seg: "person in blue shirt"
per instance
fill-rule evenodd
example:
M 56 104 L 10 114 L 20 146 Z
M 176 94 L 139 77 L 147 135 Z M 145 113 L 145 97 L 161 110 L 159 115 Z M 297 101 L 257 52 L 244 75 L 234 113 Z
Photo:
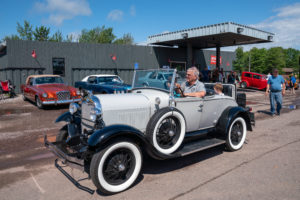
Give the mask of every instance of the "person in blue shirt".
M 295 89 L 294 89 L 296 81 L 296 79 L 294 75 L 292 74 L 290 78 L 290 82 L 291 92 L 293 94 L 295 94 Z
M 270 76 L 267 83 L 266 94 L 267 96 L 269 93 L 270 101 L 270 110 L 273 117 L 275 114 L 275 101 L 277 105 L 276 109 L 277 113 L 277 115 L 280 115 L 280 111 L 282 106 L 282 95 L 285 95 L 285 82 L 282 76 L 280 75 L 278 75 L 278 70 L 274 68 L 272 76 Z

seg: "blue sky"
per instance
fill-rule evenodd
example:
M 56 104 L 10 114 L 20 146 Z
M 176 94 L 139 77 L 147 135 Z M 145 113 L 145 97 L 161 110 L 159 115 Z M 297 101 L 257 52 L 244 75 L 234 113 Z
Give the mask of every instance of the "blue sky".
M 300 49 L 300 1 L 290 0 L 245 0 L 241 1 L 235 0 L 216 0 L 212 1 L 196 0 L 132 0 L 25 0 L 2 0 L 0 6 L 1 10 L 0 15 L 0 39 L 7 35 L 16 34 L 16 26 L 17 22 L 23 24 L 24 19 L 29 21 L 34 27 L 44 25 L 51 28 L 51 35 L 59 29 L 65 36 L 72 34 L 77 37 L 83 29 L 89 29 L 104 25 L 113 28 L 115 34 L 119 37 L 126 33 L 130 33 L 134 38 L 136 43 L 144 43 L 148 36 L 164 32 L 173 31 L 230 21 L 245 25 L 249 25 L 263 30 L 276 33 L 273 44 L 267 44 L 255 45 L 260 48 L 262 47 L 281 46 L 285 48 L 290 47 Z

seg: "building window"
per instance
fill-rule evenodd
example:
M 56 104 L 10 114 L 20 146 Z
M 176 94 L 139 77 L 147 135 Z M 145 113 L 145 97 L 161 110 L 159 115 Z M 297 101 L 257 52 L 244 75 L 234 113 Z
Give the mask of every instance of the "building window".
M 63 58 L 54 58 L 52 59 L 53 73 L 55 75 L 59 75 L 64 77 L 65 75 L 65 59 Z

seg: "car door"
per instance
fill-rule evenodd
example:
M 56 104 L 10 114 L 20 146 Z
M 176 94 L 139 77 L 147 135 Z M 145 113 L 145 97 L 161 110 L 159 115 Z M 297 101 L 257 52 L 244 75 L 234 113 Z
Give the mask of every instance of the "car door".
M 176 98 L 175 100 L 176 104 L 176 108 L 180 110 L 183 114 L 185 118 L 186 124 L 186 130 L 187 132 L 196 131 L 200 129 L 199 125 L 202 118 L 203 106 L 203 98 L 191 97 L 187 97 L 183 98 Z
M 260 86 L 261 79 L 261 75 L 255 74 L 253 74 L 252 83 L 253 83 L 252 87 L 259 88 Z

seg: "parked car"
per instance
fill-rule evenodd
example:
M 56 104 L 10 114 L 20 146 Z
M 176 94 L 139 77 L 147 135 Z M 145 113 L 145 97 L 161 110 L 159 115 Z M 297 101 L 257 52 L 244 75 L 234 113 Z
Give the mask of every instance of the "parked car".
M 247 130 L 251 131 L 254 123 L 254 116 L 249 108 L 240 107 L 235 99 L 237 95 L 235 85 L 223 84 L 225 96 L 216 95 L 212 93 L 213 83 L 206 83 L 208 92 L 204 98 L 190 97 L 174 97 L 174 88 L 176 77 L 176 70 L 161 70 L 143 70 L 135 71 L 131 93 L 121 94 L 95 95 L 91 93 L 85 94 L 81 104 L 71 103 L 69 111 L 58 117 L 56 122 L 66 121 L 67 123 L 58 133 L 55 142 L 48 142 L 46 134 L 44 140 L 46 146 L 66 165 L 78 168 L 88 173 L 98 190 L 107 194 L 117 193 L 125 190 L 134 184 L 141 171 L 143 159 L 142 151 L 156 159 L 169 159 L 183 156 L 222 144 L 226 144 L 228 151 L 235 151 L 241 149 L 246 139 Z M 153 74 L 167 74 L 171 76 L 169 89 L 165 88 L 165 78 L 158 84 L 144 86 L 144 77 Z M 94 192 L 81 185 L 71 176 L 67 176 L 76 186 L 89 192 Z M 61 168 L 59 163 L 56 159 L 55 166 L 66 175 L 66 171 Z
M 126 93 L 131 89 L 130 85 L 124 83 L 124 82 L 119 76 L 115 75 L 90 75 L 85 77 L 82 81 L 75 82 L 75 87 L 83 89 L 92 91 L 95 94 L 100 94 L 119 93 Z
M 24 85 L 21 85 L 21 89 L 23 100 L 29 100 L 35 102 L 38 108 L 42 108 L 45 106 L 49 105 L 66 104 L 74 102 L 79 102 L 81 99 L 80 92 L 73 87 L 65 85 L 62 78 L 58 75 L 32 75 L 28 76 Z
M 241 80 L 240 85 L 240 87 L 245 88 L 252 87 L 250 88 L 255 88 L 261 90 L 265 89 L 267 86 L 267 76 L 265 75 L 252 72 L 242 72 Z

